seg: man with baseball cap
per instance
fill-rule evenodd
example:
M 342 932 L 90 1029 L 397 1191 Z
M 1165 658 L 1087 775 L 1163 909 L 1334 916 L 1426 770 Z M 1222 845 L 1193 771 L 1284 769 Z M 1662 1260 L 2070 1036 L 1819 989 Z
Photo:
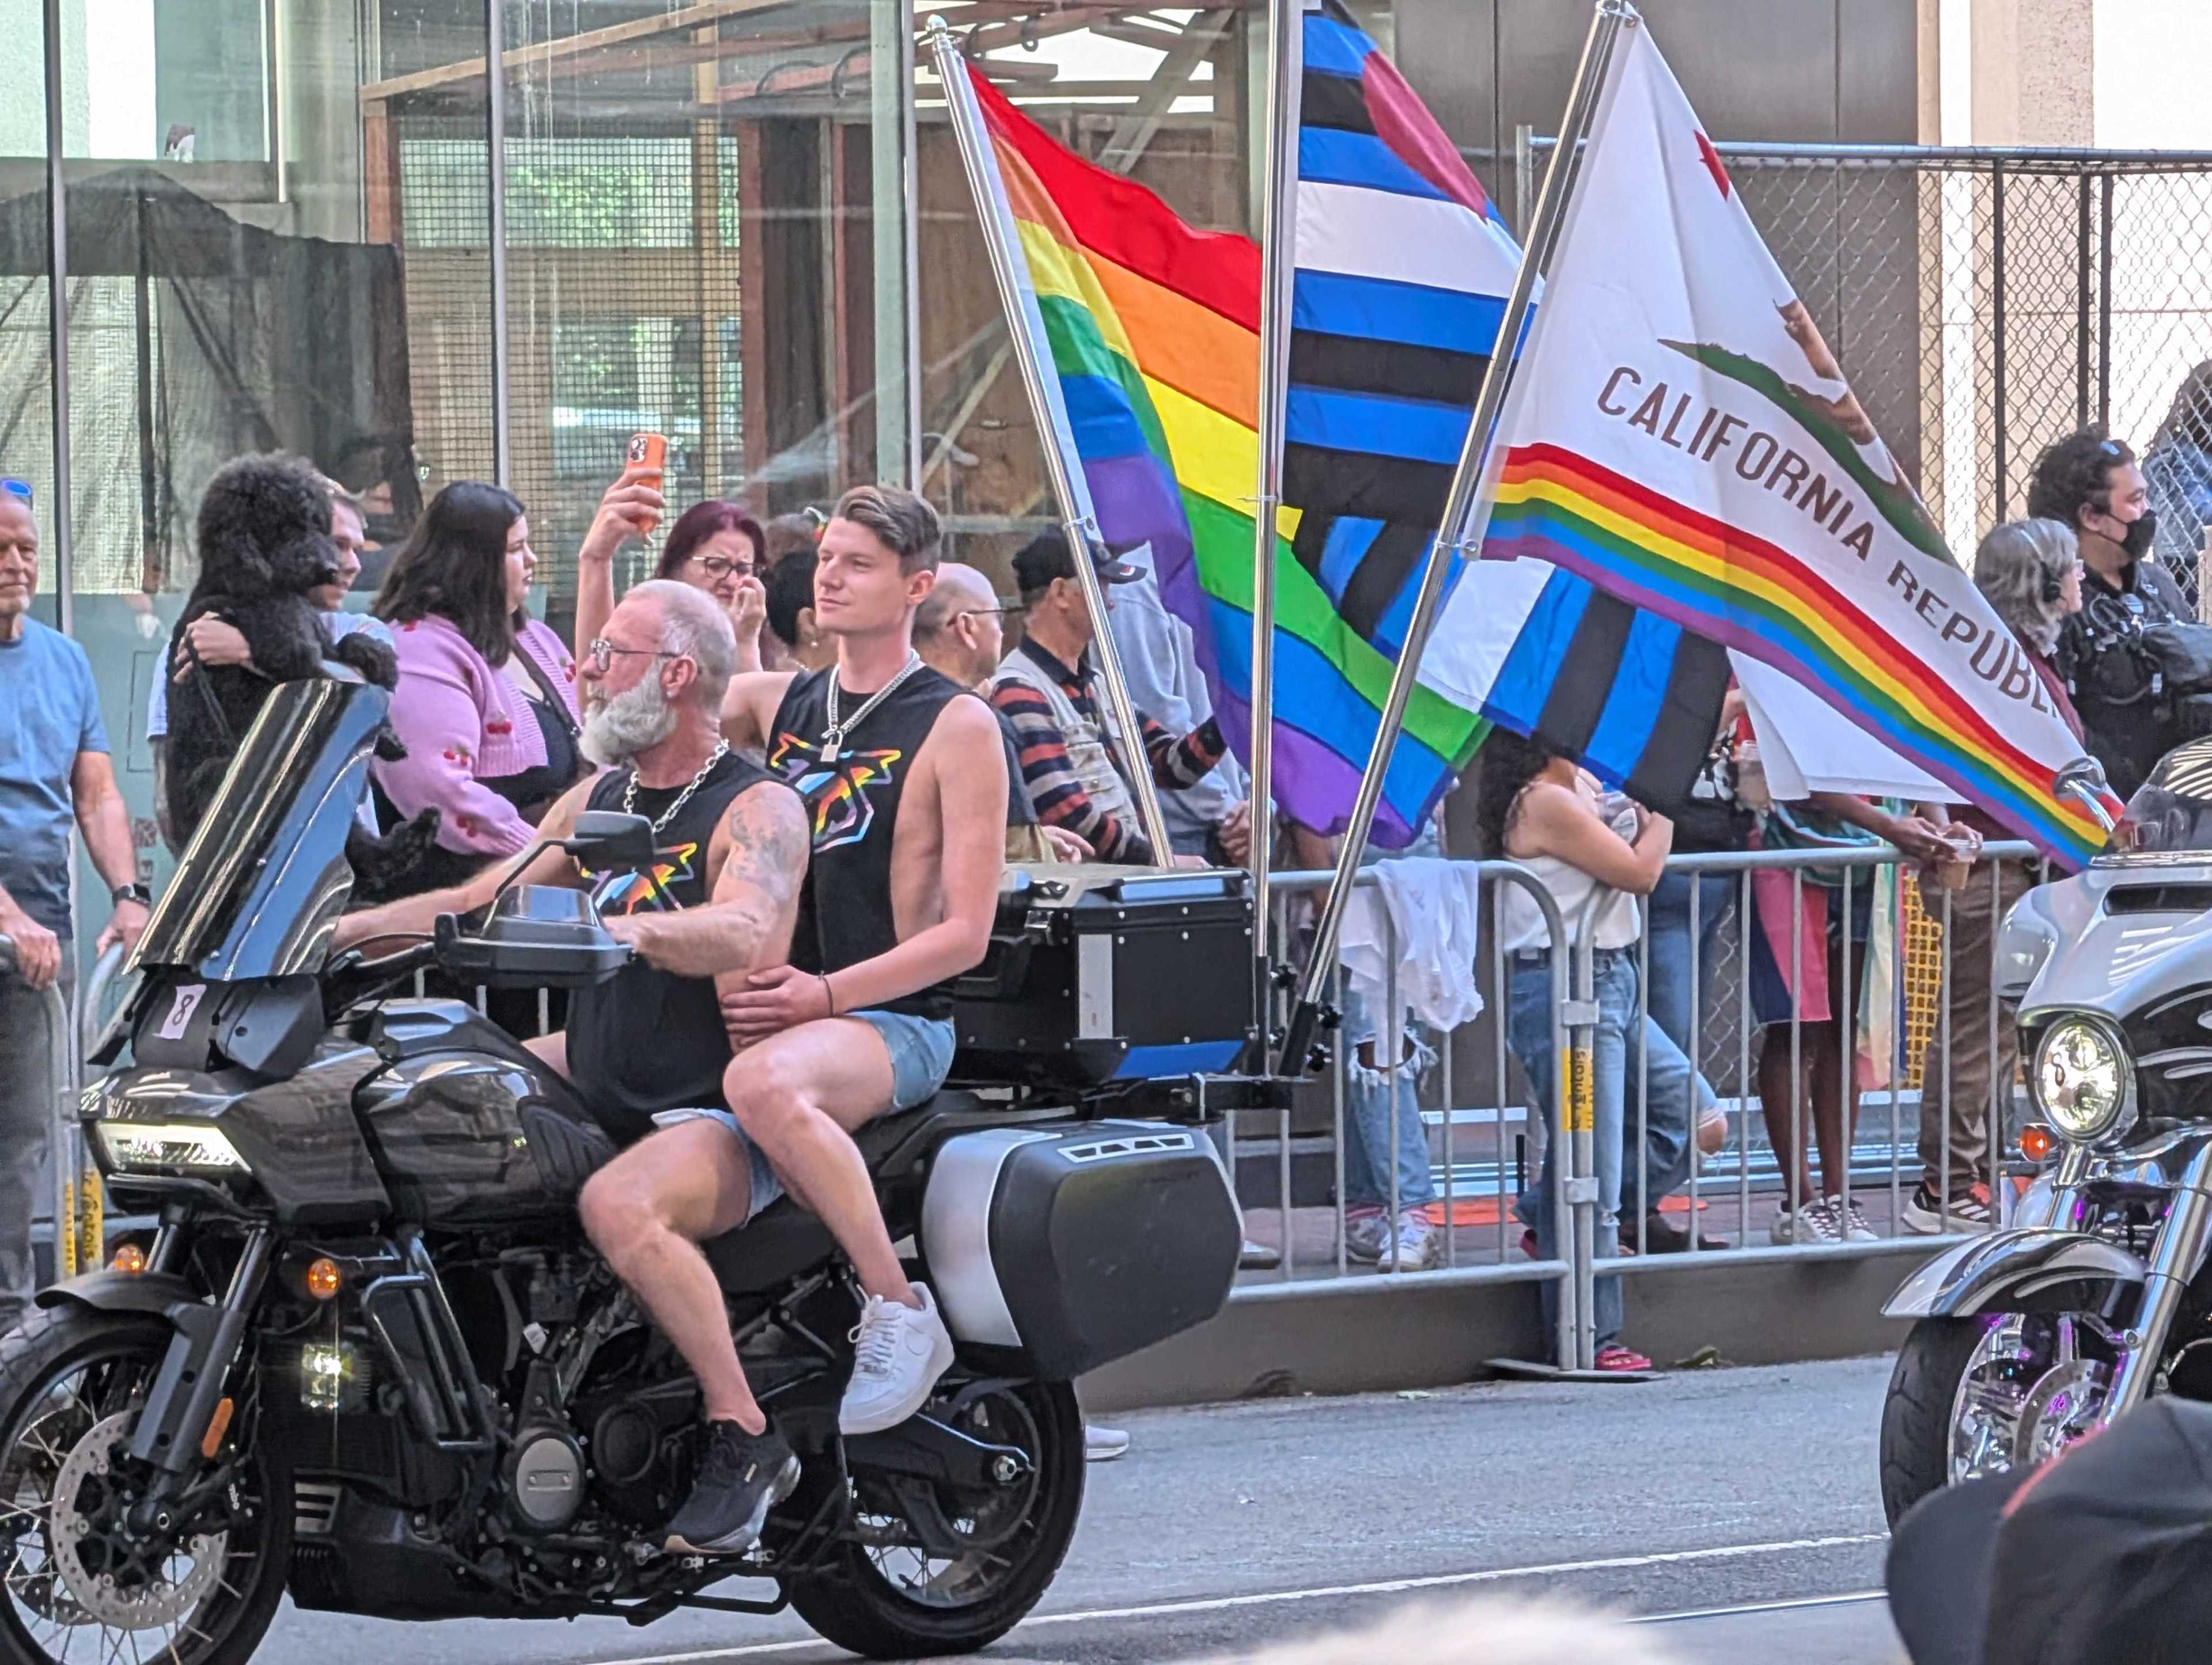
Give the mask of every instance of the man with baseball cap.
M 1089 649 L 1097 633 L 1065 537 L 1056 530 L 1041 533 L 1017 553 L 1012 564 L 1024 611 L 1024 639 L 1000 664 L 990 701 L 1015 729 L 1023 776 L 1040 821 L 1083 837 L 1102 861 L 1135 865 L 1166 864 L 1172 853 L 1155 852 L 1139 824 L 1133 792 L 1116 757 L 1128 755 L 1114 734 L 1105 702 L 1097 691 Z M 1157 786 L 1170 791 L 1188 787 L 1213 770 L 1226 750 L 1220 730 L 1212 719 L 1179 739 L 1139 710 L 1143 746 Z M 1143 573 L 1103 550 L 1093 552 L 1094 568 L 1102 587 L 1136 582 Z
M 1891 1612 L 1914 1665 L 2174 1665 L 2212 1657 L 2212 1407 L 2166 1395 L 2150 1401 L 2045 1465 L 1969 1480 L 1923 1498 L 1898 1525 L 1890 1547 L 1887 1579 Z

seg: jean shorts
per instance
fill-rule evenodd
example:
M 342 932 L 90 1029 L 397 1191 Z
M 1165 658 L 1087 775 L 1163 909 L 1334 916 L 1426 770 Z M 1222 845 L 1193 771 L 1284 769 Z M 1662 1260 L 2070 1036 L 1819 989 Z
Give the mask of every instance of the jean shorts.
M 696 1120 L 709 1120 L 725 1127 L 745 1152 L 750 1182 L 747 1210 L 741 1225 L 748 1224 L 784 1194 L 784 1187 L 763 1152 L 744 1133 L 733 1113 L 723 1108 L 702 1108 L 677 1109 L 653 1114 L 652 1120 L 657 1128 L 668 1128 Z
M 955 1031 L 951 1021 L 878 1010 L 865 1010 L 846 1014 L 874 1028 L 884 1042 L 892 1065 L 893 1082 L 890 1113 L 911 1109 L 927 1100 L 942 1087 L 951 1067 L 955 1048 Z M 725 1127 L 742 1145 L 746 1155 L 750 1182 L 746 1224 L 784 1194 L 784 1186 L 765 1155 L 744 1131 L 733 1112 L 723 1108 L 686 1108 L 659 1112 L 652 1116 L 656 1127 L 672 1127 L 695 1120 L 710 1120 Z

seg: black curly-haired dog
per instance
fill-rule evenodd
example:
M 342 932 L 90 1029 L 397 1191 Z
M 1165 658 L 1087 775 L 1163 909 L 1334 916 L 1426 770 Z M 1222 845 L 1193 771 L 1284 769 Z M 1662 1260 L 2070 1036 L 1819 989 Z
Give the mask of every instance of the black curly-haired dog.
M 338 551 L 331 537 L 331 505 L 317 474 L 291 457 L 240 457 L 218 470 L 202 500 L 196 532 L 202 570 L 172 636 L 168 664 L 190 666 L 171 692 L 167 806 L 179 848 L 189 842 L 272 684 L 323 678 L 325 659 L 335 660 L 388 691 L 397 686 L 397 659 L 388 645 L 359 631 L 332 643 L 310 592 L 340 580 Z M 355 902 L 371 904 L 423 888 L 426 860 L 434 846 L 438 812 L 431 809 L 380 839 L 356 826 L 347 848 L 356 873 Z M 234 626 L 246 641 L 252 665 L 206 665 L 190 647 L 188 632 L 194 621 L 211 614 Z M 386 757 L 405 755 L 388 731 L 378 745 Z

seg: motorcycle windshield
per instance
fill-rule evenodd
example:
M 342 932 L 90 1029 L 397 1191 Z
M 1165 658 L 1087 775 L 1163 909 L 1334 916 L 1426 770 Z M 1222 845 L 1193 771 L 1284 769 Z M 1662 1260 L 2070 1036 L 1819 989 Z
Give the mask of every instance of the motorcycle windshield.
M 273 688 L 250 728 L 140 939 L 131 966 L 185 969 L 215 983 L 319 971 L 355 878 L 344 848 L 367 783 L 372 747 L 390 702 L 385 691 L 358 679 L 284 682 Z
M 2192 857 L 2212 858 L 2212 737 L 2187 742 L 2166 754 L 2133 797 L 2098 865 L 2162 862 Z

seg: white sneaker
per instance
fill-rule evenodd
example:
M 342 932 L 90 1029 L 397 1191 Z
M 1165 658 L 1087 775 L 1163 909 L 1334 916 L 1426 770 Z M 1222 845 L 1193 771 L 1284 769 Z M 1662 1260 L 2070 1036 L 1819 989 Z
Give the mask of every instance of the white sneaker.
M 1345 1226 L 1345 1244 L 1347 1259 L 1364 1264 L 1373 1264 L 1381 1260 L 1393 1237 L 1389 1228 L 1389 1216 L 1381 1211 L 1348 1218 Z
M 1125 1455 L 1130 1447 L 1130 1437 L 1127 1431 L 1088 1423 L 1085 1426 L 1085 1456 L 1087 1462 L 1111 1461 Z
M 919 1409 L 954 1357 L 954 1345 L 928 1288 L 916 1284 L 914 1290 L 923 1303 L 919 1310 L 878 1297 L 871 1297 L 849 1338 L 855 1343 L 855 1365 L 840 1410 L 840 1431 L 848 1436 L 879 1431 L 902 1424 Z
M 1396 1231 L 1377 1255 L 1379 1268 L 1385 1272 L 1423 1270 L 1441 1263 L 1442 1247 L 1440 1236 L 1419 1211 L 1401 1211 Z
M 1879 1235 L 1873 1227 L 1870 1218 L 1855 1200 L 1845 1199 L 1843 1203 L 1846 1239 L 1854 1242 L 1875 1242 L 1880 1240 Z
M 1771 1242 L 1778 1245 L 1838 1243 L 1844 1240 L 1839 1200 L 1825 1199 L 1803 1204 L 1794 1214 L 1786 1209 L 1779 1214 L 1770 1233 Z

